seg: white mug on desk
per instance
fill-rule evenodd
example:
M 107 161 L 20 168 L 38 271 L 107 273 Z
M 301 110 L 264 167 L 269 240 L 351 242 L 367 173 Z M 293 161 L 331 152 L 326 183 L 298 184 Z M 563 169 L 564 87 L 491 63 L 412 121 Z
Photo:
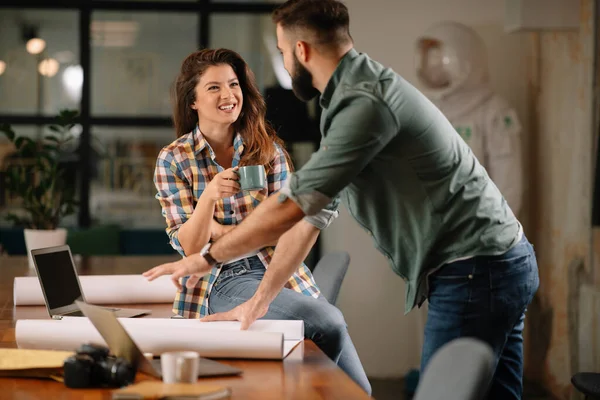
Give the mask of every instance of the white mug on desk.
M 199 365 L 199 353 L 192 351 L 179 351 L 177 352 L 166 352 L 161 355 L 161 362 L 162 378 L 164 383 L 196 383 L 198 379 Z

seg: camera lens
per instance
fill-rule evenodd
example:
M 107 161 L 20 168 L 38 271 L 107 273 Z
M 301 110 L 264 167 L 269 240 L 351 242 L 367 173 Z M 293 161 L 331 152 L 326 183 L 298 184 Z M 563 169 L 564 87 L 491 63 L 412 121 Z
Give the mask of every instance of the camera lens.
M 136 370 L 127 360 L 120 358 L 109 357 L 102 364 L 103 382 L 109 386 L 116 387 L 122 387 L 133 383 L 136 374 Z

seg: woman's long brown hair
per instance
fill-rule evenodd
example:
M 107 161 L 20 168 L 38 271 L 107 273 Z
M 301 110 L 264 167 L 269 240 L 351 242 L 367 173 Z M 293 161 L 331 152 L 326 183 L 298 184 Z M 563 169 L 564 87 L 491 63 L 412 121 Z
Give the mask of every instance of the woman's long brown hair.
M 283 143 L 269 123 L 265 120 L 266 104 L 257 87 L 254 75 L 247 64 L 239 54 L 231 50 L 225 49 L 203 49 L 190 54 L 183 62 L 179 73 L 174 84 L 173 97 L 174 108 L 173 117 L 177 138 L 192 131 L 198 123 L 198 114 L 190 107 L 196 100 L 196 87 L 202 75 L 208 67 L 226 64 L 231 66 L 237 76 L 243 96 L 243 106 L 239 117 L 234 124 L 235 131 L 240 133 L 244 142 L 244 150 L 240 161 L 240 165 L 264 165 L 268 173 L 271 169 L 275 153 L 275 143 L 281 146 L 291 169 L 292 163 Z

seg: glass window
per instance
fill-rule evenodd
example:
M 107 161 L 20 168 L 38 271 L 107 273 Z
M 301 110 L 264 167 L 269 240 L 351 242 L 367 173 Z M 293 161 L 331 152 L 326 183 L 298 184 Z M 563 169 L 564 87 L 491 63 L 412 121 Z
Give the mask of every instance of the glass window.
M 170 89 L 184 58 L 197 48 L 198 26 L 198 15 L 194 13 L 152 12 L 110 12 L 98 11 L 92 13 L 91 32 L 91 94 L 91 111 L 93 116 L 169 116 L 171 112 Z
M 281 138 L 289 142 L 319 140 L 320 135 L 313 127 L 310 104 L 316 105 L 316 99 L 309 103 L 305 103 L 297 99 L 291 89 L 291 79 L 289 73 L 285 70 L 282 57 L 277 48 L 276 41 L 275 27 L 272 22 L 270 14 L 234 14 L 216 13 L 211 15 L 210 31 L 210 47 L 222 47 L 234 50 L 242 56 L 254 73 L 259 89 L 265 98 L 267 105 L 267 119 L 275 128 Z M 230 28 L 235 25 L 235 29 Z
M 165 221 L 161 214 L 160 204 L 155 198 L 156 191 L 153 181 L 154 168 L 159 151 L 166 145 L 176 139 L 172 128 L 147 128 L 93 127 L 92 132 L 92 174 L 90 200 L 90 212 L 93 220 L 102 221 L 102 223 L 116 223 L 129 227 L 165 227 Z
M 32 114 L 55 115 L 61 108 L 79 109 L 83 77 L 79 63 L 79 46 L 78 11 L 23 10 L 0 9 L 0 65 L 0 93 L 6 94 L 0 97 L 0 114 Z
M 210 47 L 216 48 L 221 47 L 236 51 L 244 58 L 254 73 L 260 90 L 264 94 L 267 88 L 278 86 L 290 87 L 289 76 L 283 68 L 283 61 L 276 47 L 275 27 L 269 14 L 262 15 L 248 14 L 222 14 L 216 13 L 211 15 L 210 32 Z

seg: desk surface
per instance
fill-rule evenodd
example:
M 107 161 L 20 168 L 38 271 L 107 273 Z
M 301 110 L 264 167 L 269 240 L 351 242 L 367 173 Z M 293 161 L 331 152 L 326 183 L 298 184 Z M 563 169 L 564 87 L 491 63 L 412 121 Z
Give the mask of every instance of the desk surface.
M 283 361 L 235 360 L 218 360 L 242 369 L 243 373 L 240 377 L 214 378 L 204 378 L 199 381 L 232 388 L 233 399 L 365 399 L 369 398 L 354 382 L 317 348 L 313 342 L 306 341 L 295 348 L 291 354 Z M 13 307 L 13 281 L 16 276 L 29 276 L 26 257 L 0 257 L 0 347 L 16 347 L 14 327 L 17 319 L 24 318 L 48 318 L 45 307 L 32 306 L 26 307 Z M 49 380 L 0 378 L 0 398 L 15 399 L 111 399 L 110 389 L 81 390 L 67 389 L 63 384 Z M 150 266 L 174 259 L 170 257 L 92 257 L 78 265 L 78 272 L 83 275 L 104 274 L 122 274 L 141 273 Z M 134 305 L 128 304 L 127 307 L 140 307 L 153 309 L 152 317 L 166 317 L 171 314 L 170 305 Z M 138 374 L 138 381 L 152 379 L 142 374 Z

